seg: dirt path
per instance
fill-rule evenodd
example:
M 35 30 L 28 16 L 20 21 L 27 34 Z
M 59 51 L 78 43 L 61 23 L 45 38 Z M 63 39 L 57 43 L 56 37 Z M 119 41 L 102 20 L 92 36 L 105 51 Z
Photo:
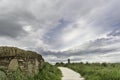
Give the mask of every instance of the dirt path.
M 80 74 L 68 68 L 63 67 L 59 67 L 60 71 L 61 69 L 62 75 L 63 75 L 62 80 L 84 80 L 84 78 L 83 78 L 79 75 Z

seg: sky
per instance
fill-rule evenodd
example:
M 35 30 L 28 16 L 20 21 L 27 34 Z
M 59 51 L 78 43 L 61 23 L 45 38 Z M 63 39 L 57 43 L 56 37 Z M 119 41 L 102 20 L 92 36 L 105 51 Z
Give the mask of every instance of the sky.
M 120 14 L 120 4 L 119 6 L 120 0 L 0 0 L 0 46 L 12 46 L 17 47 L 28 50 L 32 50 L 37 52 L 43 56 L 45 60 L 51 63 L 60 62 L 66 62 L 68 58 L 73 62 L 120 62 Z

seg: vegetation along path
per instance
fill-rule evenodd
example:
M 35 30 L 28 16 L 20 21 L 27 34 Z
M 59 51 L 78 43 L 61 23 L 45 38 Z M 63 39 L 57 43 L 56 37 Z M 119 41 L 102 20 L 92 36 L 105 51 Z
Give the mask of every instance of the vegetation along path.
M 61 69 L 62 75 L 63 75 L 62 80 L 84 80 L 84 78 L 83 78 L 79 75 L 80 74 L 68 68 L 64 67 L 59 67 L 60 71 Z

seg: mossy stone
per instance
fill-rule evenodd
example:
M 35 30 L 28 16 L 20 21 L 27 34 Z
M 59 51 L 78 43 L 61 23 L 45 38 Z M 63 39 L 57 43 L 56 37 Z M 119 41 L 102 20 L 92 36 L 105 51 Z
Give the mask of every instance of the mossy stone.
M 6 75 L 5 72 L 1 71 L 0 72 L 0 80 L 8 80 Z
M 17 59 L 12 59 L 10 62 L 9 67 L 8 65 L 8 70 L 11 71 L 16 71 L 18 69 L 19 65 Z

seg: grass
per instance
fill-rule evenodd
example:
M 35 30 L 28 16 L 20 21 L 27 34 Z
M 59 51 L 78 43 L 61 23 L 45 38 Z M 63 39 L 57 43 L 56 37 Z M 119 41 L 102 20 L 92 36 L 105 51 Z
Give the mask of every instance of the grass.
M 24 76 L 20 70 L 19 70 L 15 72 L 14 72 L 10 75 L 7 74 L 8 78 L 8 79 L 5 80 L 61 80 L 62 75 L 61 72 L 57 67 L 50 64 L 46 62 L 42 65 L 44 66 L 39 70 L 39 73 L 33 76 L 29 76 L 29 77 L 25 75 Z M 0 80 L 4 80 L 6 79 L 1 79 L 0 77 Z M 2 74 L 1 73 L 1 75 L 2 75 Z
M 43 66 L 43 67 L 37 75 L 36 75 L 31 79 L 28 80 L 61 80 L 62 75 L 60 70 L 55 66 L 48 64 L 50 63 L 45 63 Z
M 69 64 L 65 64 L 64 65 L 62 64 L 63 65 L 59 64 L 56 65 L 63 66 L 73 69 L 73 70 L 78 72 L 79 73 L 87 80 L 120 80 L 120 64 L 118 63 L 112 63 L 114 64 L 110 63 L 101 63 L 103 64 L 97 63 L 90 63 L 92 64 L 86 63 L 87 64 L 81 63 L 73 63 Z

